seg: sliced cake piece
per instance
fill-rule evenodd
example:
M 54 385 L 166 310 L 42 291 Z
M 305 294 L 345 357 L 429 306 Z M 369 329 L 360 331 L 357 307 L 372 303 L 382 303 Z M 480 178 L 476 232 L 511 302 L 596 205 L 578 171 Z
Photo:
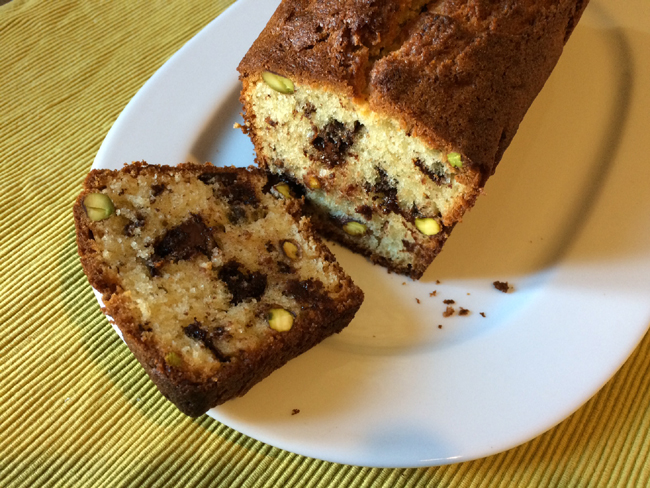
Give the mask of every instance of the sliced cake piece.
M 387 2 L 316 0 L 284 0 L 239 66 L 245 127 L 255 146 L 259 165 L 302 188 L 320 231 L 393 270 L 419 279 L 439 251 L 455 225 L 474 203 L 513 138 L 524 115 L 554 67 L 586 4 L 587 0 L 407 0 Z
M 102 294 L 106 312 L 121 330 L 125 342 L 163 394 L 187 415 L 198 416 L 212 407 L 243 394 L 277 368 L 334 333 L 338 333 L 352 320 L 364 296 L 337 264 L 334 257 L 313 232 L 308 218 L 301 216 L 301 200 L 292 197 L 286 185 L 272 185 L 261 170 L 186 164 L 171 168 L 135 163 L 119 171 L 97 170 L 90 172 L 74 208 L 78 248 L 83 268 L 92 286 Z

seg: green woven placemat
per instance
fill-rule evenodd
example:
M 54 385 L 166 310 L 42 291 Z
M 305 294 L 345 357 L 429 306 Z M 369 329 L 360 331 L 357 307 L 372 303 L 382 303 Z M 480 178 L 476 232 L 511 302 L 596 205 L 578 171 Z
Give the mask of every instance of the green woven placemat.
M 429 469 L 373 469 L 340 465 L 302 457 L 255 441 L 206 417 L 191 420 L 181 414 L 159 394 L 101 314 L 77 259 L 71 205 L 103 139 L 125 105 L 155 70 L 199 30 L 228 7 L 231 1 L 32 1 L 16 0 L 0 8 L 0 439 L 0 486 L 455 486 L 604 486 L 612 484 L 650 485 L 650 411 L 650 336 L 644 341 L 613 380 L 573 416 L 539 438 L 508 452 L 472 462 Z

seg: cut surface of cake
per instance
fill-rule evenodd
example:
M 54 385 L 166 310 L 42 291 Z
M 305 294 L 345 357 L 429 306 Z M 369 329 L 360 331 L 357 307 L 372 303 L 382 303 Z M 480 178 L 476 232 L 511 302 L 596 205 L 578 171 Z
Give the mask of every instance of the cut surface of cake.
M 218 168 L 211 165 L 184 164 L 174 168 L 135 163 L 119 171 L 92 170 L 74 207 L 78 249 L 83 267 L 92 286 L 102 295 L 105 310 L 123 334 L 124 340 L 161 392 L 186 414 L 196 416 L 221 403 L 247 392 L 253 385 L 290 360 L 348 325 L 360 306 L 364 297 L 312 230 L 309 219 L 301 215 L 302 201 L 293 197 L 285 184 L 273 185 L 259 168 Z
M 548 78 L 588 1 L 577 0 L 496 0 L 438 1 L 284 0 L 239 66 L 246 133 L 250 134 L 261 167 L 294 185 L 294 191 L 304 193 L 317 230 L 394 271 L 420 278 L 467 209 L 472 207 L 512 139 L 526 111 Z

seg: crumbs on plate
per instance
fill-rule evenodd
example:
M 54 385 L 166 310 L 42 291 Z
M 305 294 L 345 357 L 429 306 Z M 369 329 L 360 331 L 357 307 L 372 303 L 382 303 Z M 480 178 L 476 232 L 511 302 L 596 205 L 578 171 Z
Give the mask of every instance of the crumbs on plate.
M 513 291 L 514 289 L 508 282 L 494 281 L 493 286 L 498 290 L 504 293 L 508 293 L 509 291 Z

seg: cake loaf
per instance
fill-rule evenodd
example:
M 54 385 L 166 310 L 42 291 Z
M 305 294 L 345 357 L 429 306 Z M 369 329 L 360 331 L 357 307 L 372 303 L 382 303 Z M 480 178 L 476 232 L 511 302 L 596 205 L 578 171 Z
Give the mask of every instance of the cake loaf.
M 512 139 L 530 105 L 548 78 L 588 1 L 584 0 L 444 0 L 438 1 L 284 0 L 239 66 L 245 122 L 243 130 L 249 134 L 255 146 L 258 164 L 304 193 L 317 230 L 394 271 L 419 279 L 467 210 L 472 207 Z
M 292 197 L 286 184 L 273 185 L 261 170 L 186 164 L 175 167 L 159 167 L 137 162 L 119 171 L 95 170 L 90 173 L 74 206 L 78 248 L 83 268 L 92 286 L 102 294 L 105 311 L 121 331 L 125 342 L 162 393 L 187 415 L 198 416 L 212 407 L 244 393 L 277 368 L 334 333 L 340 332 L 351 320 L 362 303 L 363 293 L 342 270 L 333 256 L 312 231 L 309 220 L 301 215 L 302 201 Z

